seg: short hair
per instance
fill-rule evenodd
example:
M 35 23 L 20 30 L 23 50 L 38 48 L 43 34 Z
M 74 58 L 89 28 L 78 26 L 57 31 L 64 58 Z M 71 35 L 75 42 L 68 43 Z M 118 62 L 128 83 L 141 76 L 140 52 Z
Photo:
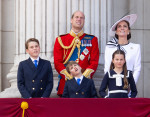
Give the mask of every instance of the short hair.
M 39 42 L 38 39 L 33 38 L 29 38 L 26 42 L 25 44 L 25 48 L 28 49 L 28 44 L 31 42 L 37 42 L 39 46 Z
M 66 66 L 66 69 L 69 74 L 70 74 L 70 72 L 69 67 L 73 65 L 74 64 L 78 65 L 79 67 L 79 64 L 75 61 L 69 61 Z
M 131 30 L 129 22 L 125 20 L 122 20 L 127 23 L 129 30 Z M 129 34 L 127 35 L 127 39 L 128 41 L 131 37 L 131 32 L 129 32 Z M 115 36 L 118 40 L 118 35 L 116 34 L 115 35 Z M 117 26 L 116 25 L 115 30 L 117 30 Z M 118 24 L 117 23 L 117 25 L 118 25 Z
M 76 11 L 72 14 L 71 19 L 73 19 L 73 18 L 75 14 L 75 13 L 79 12 L 83 13 L 84 17 L 85 20 L 85 16 L 83 12 L 78 10 Z

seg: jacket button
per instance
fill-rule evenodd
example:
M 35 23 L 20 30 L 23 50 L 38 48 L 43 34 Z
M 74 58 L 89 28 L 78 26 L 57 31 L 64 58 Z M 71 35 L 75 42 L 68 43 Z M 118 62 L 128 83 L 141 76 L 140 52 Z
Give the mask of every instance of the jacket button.
M 32 82 L 35 82 L 33 79 Z
M 32 88 L 32 90 L 35 90 L 35 88 Z
M 76 95 L 78 95 L 78 92 L 76 92 Z
M 39 88 L 42 90 L 44 88 Z
M 41 81 L 42 83 L 42 80 Z
M 84 95 L 84 92 L 80 93 L 83 95 Z

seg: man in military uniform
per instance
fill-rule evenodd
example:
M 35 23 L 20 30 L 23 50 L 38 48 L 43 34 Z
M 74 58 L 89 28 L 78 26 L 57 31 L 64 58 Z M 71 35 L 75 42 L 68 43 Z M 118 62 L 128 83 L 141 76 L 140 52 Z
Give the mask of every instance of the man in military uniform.
M 57 94 L 60 96 L 62 96 L 65 84 L 65 80 L 70 79 L 72 79 L 72 76 L 66 71 L 66 67 L 65 66 L 68 61 L 75 61 L 81 66 L 83 75 L 87 78 L 92 78 L 92 77 L 96 70 L 98 65 L 99 58 L 99 54 L 98 41 L 96 36 L 85 34 L 82 29 L 83 29 L 84 24 L 85 20 L 85 17 L 82 11 L 77 11 L 72 15 L 71 20 L 72 28 L 70 32 L 70 33 L 57 37 L 55 42 L 54 49 L 54 64 L 56 69 L 59 74 L 60 81 L 59 82 L 58 90 Z

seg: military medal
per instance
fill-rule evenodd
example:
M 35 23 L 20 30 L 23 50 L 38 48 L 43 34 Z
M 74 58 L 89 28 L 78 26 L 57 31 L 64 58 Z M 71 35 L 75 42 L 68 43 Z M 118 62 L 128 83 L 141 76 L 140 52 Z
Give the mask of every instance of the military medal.
M 86 47 L 83 51 L 83 52 L 86 56 L 89 52 L 89 51 Z
M 80 56 L 80 60 L 84 60 L 85 57 L 82 53 Z

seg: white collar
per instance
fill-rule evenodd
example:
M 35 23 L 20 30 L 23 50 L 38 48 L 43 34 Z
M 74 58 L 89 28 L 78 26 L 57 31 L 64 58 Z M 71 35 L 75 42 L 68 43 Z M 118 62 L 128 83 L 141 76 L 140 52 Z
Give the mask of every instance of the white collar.
M 80 77 L 81 81 L 83 80 L 83 75 Z M 77 82 L 77 78 L 78 79 L 80 78 L 76 77 L 75 78 Z
M 34 58 L 30 57 L 32 61 L 37 60 L 39 63 L 39 57 L 36 59 L 32 59 Z

